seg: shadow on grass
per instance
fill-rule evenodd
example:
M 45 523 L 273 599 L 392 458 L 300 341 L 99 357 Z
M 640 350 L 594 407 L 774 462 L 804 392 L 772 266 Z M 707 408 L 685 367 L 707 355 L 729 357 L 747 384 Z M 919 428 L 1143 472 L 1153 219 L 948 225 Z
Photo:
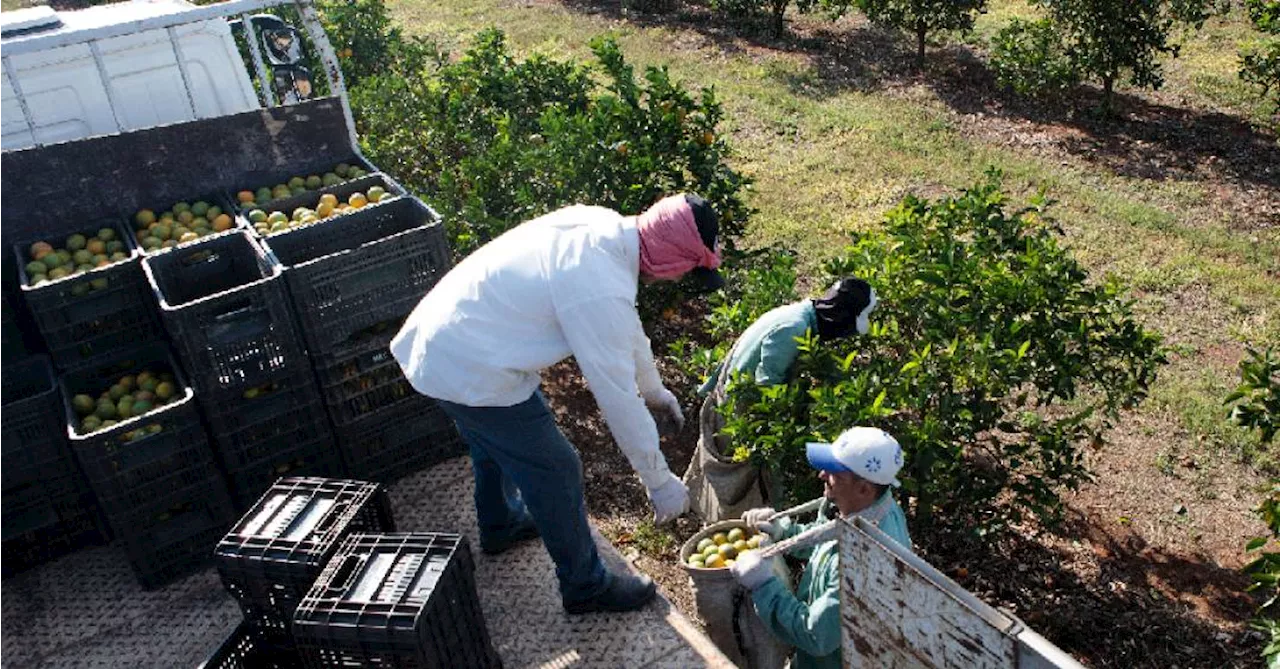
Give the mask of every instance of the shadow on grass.
M 697 32 L 723 53 L 734 54 L 753 47 L 807 55 L 810 66 L 802 72 L 776 72 L 772 76 L 799 96 L 822 100 L 851 90 L 866 93 L 920 85 L 932 90 L 941 101 L 960 114 L 1029 122 L 1053 132 L 1051 142 L 1063 151 L 1124 176 L 1155 180 L 1202 180 L 1208 175 L 1262 189 L 1261 197 L 1280 197 L 1280 144 L 1275 131 L 1255 127 L 1243 118 L 1217 112 L 1160 104 L 1135 94 L 1117 93 L 1113 100 L 1114 114 L 1108 118 L 1097 113 L 1102 97 L 1097 89 L 1083 85 L 1064 99 L 1040 101 L 1014 97 L 1002 90 L 984 61 L 965 45 L 930 46 L 923 68 L 918 68 L 907 36 L 859 21 L 790 23 L 784 36 L 772 38 L 765 19 L 728 19 L 702 5 L 674 2 L 668 12 L 647 12 L 628 9 L 618 0 L 563 0 L 563 4 L 578 11 L 647 26 L 661 26 Z M 1280 207 L 1263 207 L 1262 216 L 1280 222 Z M 996 131 L 1007 135 L 1022 131 L 1017 127 Z

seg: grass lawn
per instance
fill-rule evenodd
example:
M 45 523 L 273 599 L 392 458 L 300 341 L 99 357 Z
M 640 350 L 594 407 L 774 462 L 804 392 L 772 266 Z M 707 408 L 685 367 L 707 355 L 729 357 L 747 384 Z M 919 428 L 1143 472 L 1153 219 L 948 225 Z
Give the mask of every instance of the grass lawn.
M 1242 544 L 1264 529 L 1250 514 L 1257 487 L 1280 459 L 1226 421 L 1221 400 L 1233 386 L 1245 346 L 1280 342 L 1280 149 L 1274 131 L 1277 117 L 1236 79 L 1235 50 L 1250 32 L 1239 13 L 1213 19 L 1184 45 L 1181 59 L 1167 62 L 1167 85 L 1159 92 L 1120 89 L 1120 120 L 1096 120 L 1088 102 L 1044 104 L 1008 101 L 994 87 L 981 62 L 983 42 L 1011 17 L 1033 13 L 1025 2 L 996 0 L 970 36 L 931 46 L 924 73 L 911 67 L 911 42 L 867 25 L 859 16 L 832 22 L 790 15 L 789 34 L 780 40 L 708 15 L 704 7 L 682 6 L 665 16 L 621 11 L 617 2 L 534 0 L 390 0 L 399 24 L 458 52 L 479 28 L 503 28 L 516 52 L 589 59 L 588 39 L 612 31 L 632 64 L 664 66 L 690 87 L 713 86 L 726 107 L 725 131 L 738 151 L 733 165 L 756 179 L 750 202 L 759 210 L 749 226 L 747 245 L 781 245 L 799 250 L 806 270 L 838 251 L 851 234 L 872 226 L 907 191 L 935 195 L 974 183 L 990 165 L 1004 170 L 1007 188 L 1019 199 L 1043 188 L 1054 199 L 1070 245 L 1097 276 L 1112 272 L 1130 285 L 1143 320 L 1165 335 L 1173 354 L 1149 400 L 1116 431 L 1111 447 L 1090 455 L 1099 480 L 1070 498 L 1084 526 L 1071 541 L 1077 546 L 1116 543 L 1140 585 L 1189 607 L 1231 646 L 1246 636 L 1239 600 L 1230 606 L 1210 600 L 1206 583 L 1231 582 L 1243 559 Z M 1195 584 L 1149 570 L 1152 549 L 1178 556 L 1208 574 Z M 1148 549 L 1123 548 L 1136 535 Z

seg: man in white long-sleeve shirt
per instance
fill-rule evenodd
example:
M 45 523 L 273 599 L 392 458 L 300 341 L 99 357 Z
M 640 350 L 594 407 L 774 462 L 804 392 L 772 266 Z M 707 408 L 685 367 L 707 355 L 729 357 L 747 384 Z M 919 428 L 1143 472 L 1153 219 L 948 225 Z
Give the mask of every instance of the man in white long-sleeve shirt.
M 561 434 L 539 391 L 540 371 L 572 355 L 576 358 L 616 441 L 648 490 L 657 523 L 668 521 L 688 510 L 688 490 L 667 466 L 650 409 L 667 413 L 678 425 L 684 422 L 679 402 L 661 382 L 635 306 L 638 281 L 676 280 L 692 271 L 710 286 L 719 286 L 716 217 L 709 204 L 695 195 L 665 197 L 638 217 L 628 217 L 606 208 L 577 205 L 558 210 L 512 229 L 464 259 L 425 296 L 391 344 L 391 350 L 416 391 L 437 399 L 470 447 L 475 477 L 475 501 L 483 551 L 493 555 L 524 539 L 540 535 L 556 565 L 564 608 L 571 613 L 633 610 L 646 604 L 656 592 L 652 580 L 608 573 L 597 554 L 586 517 L 581 462 L 573 446 Z

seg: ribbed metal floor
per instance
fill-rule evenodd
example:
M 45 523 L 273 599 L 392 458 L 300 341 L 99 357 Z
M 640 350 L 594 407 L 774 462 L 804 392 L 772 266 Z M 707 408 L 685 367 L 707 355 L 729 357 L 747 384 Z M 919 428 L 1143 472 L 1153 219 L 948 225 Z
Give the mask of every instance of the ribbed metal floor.
M 81 551 L 7 580 L 0 587 L 2 619 L 0 660 L 5 668 L 54 667 L 135 669 L 153 667 L 166 669 L 197 666 L 239 622 L 238 606 L 224 592 L 212 567 L 157 591 L 146 591 L 137 586 L 121 551 L 111 546 Z M 530 542 L 494 559 L 474 550 L 481 603 L 496 648 L 507 667 L 670 667 L 731 666 L 706 637 L 663 597 L 639 613 L 566 616 L 561 607 L 552 564 L 540 542 Z M 391 490 L 394 514 L 400 531 L 443 531 L 465 533 L 478 550 L 469 460 L 464 456 L 401 480 Z M 597 534 L 596 539 L 611 570 L 630 569 L 621 556 Z

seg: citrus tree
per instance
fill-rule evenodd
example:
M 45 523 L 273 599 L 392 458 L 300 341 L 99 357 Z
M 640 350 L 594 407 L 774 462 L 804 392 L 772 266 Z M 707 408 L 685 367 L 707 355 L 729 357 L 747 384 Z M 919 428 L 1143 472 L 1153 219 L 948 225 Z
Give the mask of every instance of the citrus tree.
M 1053 88 L 1076 80 L 1102 83 L 1102 110 L 1110 114 L 1116 84 L 1125 81 L 1142 88 L 1160 88 L 1165 81 L 1161 58 L 1178 55 L 1179 47 L 1175 40 L 1177 28 L 1200 28 L 1213 9 L 1213 0 L 1033 0 L 1047 10 L 1048 23 L 1021 22 L 1013 24 L 996 40 L 1005 46 L 995 52 L 997 74 L 1006 73 L 1000 81 L 1017 89 L 1020 83 L 1041 81 Z M 1054 56 L 1062 53 L 1074 74 L 1048 72 L 1032 78 L 1026 73 L 1038 68 L 1060 69 L 1061 61 Z M 1054 34 L 1060 43 L 1055 45 L 1046 39 Z
M 792 382 L 760 389 L 746 377 L 731 384 L 725 431 L 735 446 L 735 458 L 754 460 L 777 471 L 794 501 L 820 493 L 803 455 L 805 441 L 828 440 L 854 425 L 879 426 L 898 438 L 909 456 L 901 477 L 917 522 L 931 523 L 938 508 L 948 507 L 947 522 L 986 532 L 1032 516 L 1053 521 L 1061 511 L 1060 492 L 1088 480 L 1083 447 L 1097 444 L 1122 411 L 1143 399 L 1164 357 L 1157 337 L 1135 321 L 1121 287 L 1111 280 L 1093 281 L 1059 242 L 1059 230 L 1046 213 L 1049 202 L 1037 198 L 1028 208 L 1011 210 L 995 175 L 957 196 L 932 201 L 910 196 L 884 217 L 883 230 L 864 235 L 825 268 L 830 277 L 856 275 L 872 283 L 881 299 L 869 335 L 836 342 L 802 341 Z
M 976 14 L 985 7 L 986 0 L 858 0 L 858 6 L 872 22 L 906 31 L 915 36 L 917 64 L 923 62 L 926 40 L 929 35 L 938 31 L 953 30 L 967 31 L 973 27 Z
M 1253 41 L 1241 51 L 1241 67 L 1239 75 L 1242 80 L 1255 85 L 1280 109 L 1280 0 L 1245 0 L 1245 6 L 1251 21 L 1261 36 Z
M 692 190 L 707 198 L 717 210 L 725 237 L 737 236 L 749 212 L 741 196 L 749 181 L 727 166 L 730 147 L 716 131 L 724 112 L 713 89 L 690 91 L 671 79 L 665 68 L 649 67 L 639 77 L 611 38 L 596 39 L 591 45 L 597 61 L 587 64 L 535 56 L 521 60 L 512 55 L 500 30 L 482 31 L 460 59 L 414 56 L 414 68 L 390 67 L 386 72 L 369 76 L 350 92 L 360 136 L 370 157 L 444 213 L 456 252 L 466 253 L 518 223 L 571 203 L 596 204 L 635 214 L 666 194 Z

